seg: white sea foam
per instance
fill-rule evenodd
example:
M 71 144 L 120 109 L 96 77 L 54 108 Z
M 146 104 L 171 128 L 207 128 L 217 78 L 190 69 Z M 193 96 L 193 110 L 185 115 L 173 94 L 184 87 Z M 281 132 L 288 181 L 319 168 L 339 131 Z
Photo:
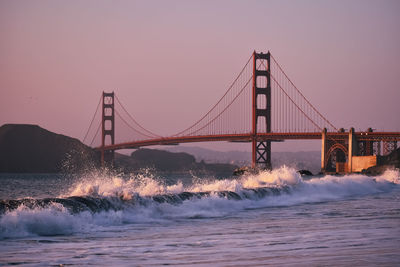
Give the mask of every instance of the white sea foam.
M 167 185 L 149 173 L 133 176 L 127 179 L 114 175 L 99 175 L 99 173 L 93 173 L 86 176 L 74 186 L 68 194 L 62 196 L 102 196 L 106 197 L 113 196 L 117 196 L 127 200 L 132 198 L 132 196 L 137 194 L 141 196 L 151 196 L 163 194 L 175 194 L 185 192 L 233 191 L 238 193 L 244 188 L 276 187 L 288 185 L 295 185 L 303 182 L 301 176 L 293 169 L 287 167 L 283 167 L 272 171 L 263 171 L 255 175 L 251 174 L 238 179 L 210 180 L 201 181 L 201 179 L 196 179 L 196 182 L 185 187 L 181 181 L 173 185 Z
M 293 169 L 285 166 L 270 171 L 263 171 L 255 175 L 249 175 L 242 178 L 241 182 L 244 188 L 255 188 L 263 187 L 286 186 L 290 186 L 299 184 L 303 182 L 300 174 Z
M 398 169 L 387 169 L 382 175 L 377 177 L 376 180 L 379 181 L 386 181 L 391 182 L 396 184 L 400 184 L 400 170 Z
M 244 189 L 253 189 L 269 187 L 280 187 L 285 186 L 290 189 L 291 193 L 279 196 L 269 197 L 265 199 L 263 204 L 274 205 L 284 205 L 308 202 L 322 201 L 347 197 L 384 192 L 392 188 L 393 184 L 399 184 L 399 179 L 400 175 L 398 170 L 391 170 L 378 177 L 371 177 L 362 175 L 354 174 L 343 176 L 333 176 L 329 175 L 319 178 L 314 178 L 310 180 L 303 180 L 300 174 L 293 169 L 287 167 L 283 167 L 272 171 L 264 171 L 257 174 L 250 174 L 236 179 L 210 180 L 202 181 L 197 179 L 195 183 L 185 186 L 180 182 L 173 185 L 167 185 L 159 180 L 151 176 L 140 175 L 126 179 L 114 176 L 110 177 L 98 176 L 92 176 L 76 184 L 70 194 L 71 196 L 84 195 L 105 197 L 116 196 L 126 200 L 131 200 L 136 194 L 143 197 L 166 194 L 177 194 L 183 192 L 210 192 L 231 191 L 240 195 Z
M 90 175 L 75 185 L 67 196 L 79 196 L 112 197 L 117 196 L 124 200 L 129 200 L 136 196 L 144 197 L 165 194 L 175 194 L 183 192 L 215 192 L 206 197 L 189 199 L 177 204 L 160 203 L 149 200 L 146 205 L 127 205 L 121 210 L 92 213 L 87 211 L 72 215 L 62 204 L 54 203 L 47 207 L 30 209 L 22 205 L 15 210 L 7 212 L 0 217 L 0 237 L 14 237 L 32 235 L 66 235 L 77 232 L 98 230 L 99 227 L 129 223 L 161 223 L 172 220 L 188 218 L 209 217 L 216 217 L 236 213 L 247 208 L 261 208 L 293 205 L 333 200 L 338 200 L 365 195 L 388 192 L 399 185 L 399 171 L 391 170 L 378 177 L 370 177 L 361 175 L 333 176 L 327 176 L 305 180 L 293 169 L 284 167 L 270 172 L 266 171 L 255 175 L 251 174 L 237 179 L 213 180 L 205 182 L 199 182 L 186 186 L 179 182 L 173 185 L 166 185 L 150 175 L 135 176 L 128 179 L 117 176 Z M 247 189 L 253 189 L 269 187 L 279 188 L 283 186 L 290 192 L 282 191 L 281 195 L 272 195 L 262 198 L 246 199 L 238 201 L 221 197 L 217 193 L 221 191 L 233 191 L 240 195 Z
M 77 230 L 80 224 L 76 224 L 76 220 L 75 216 L 67 212 L 65 208 L 60 204 L 55 203 L 44 209 L 42 208 L 30 209 L 22 205 L 15 210 L 8 212 L 0 217 L 0 237 L 17 237 L 29 235 L 55 235 L 70 234 Z
M 181 182 L 168 186 L 159 180 L 155 179 L 155 177 L 149 173 L 137 175 L 127 179 L 122 178 L 116 175 L 102 175 L 98 173 L 92 173 L 87 175 L 76 184 L 74 185 L 72 189 L 67 195 L 63 195 L 63 197 L 68 196 L 101 196 L 105 197 L 116 196 L 126 200 L 132 199 L 133 195 L 138 194 L 142 196 L 148 196 L 164 194 L 172 194 L 182 192 L 183 186 Z

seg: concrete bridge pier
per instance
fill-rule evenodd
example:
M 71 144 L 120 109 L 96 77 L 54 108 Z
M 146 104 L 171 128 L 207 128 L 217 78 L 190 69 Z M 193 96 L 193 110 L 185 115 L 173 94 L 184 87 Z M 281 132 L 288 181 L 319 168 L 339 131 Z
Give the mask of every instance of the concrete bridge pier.
M 354 129 L 353 127 L 349 129 L 348 150 L 348 157 L 347 172 L 352 172 L 353 166 L 353 156 L 358 154 L 357 147 L 358 149 L 357 142 L 357 141 L 354 135 Z
M 325 127 L 322 131 L 321 140 L 322 147 L 321 148 L 321 172 L 325 172 L 326 164 L 326 158 L 325 158 L 327 153 L 326 152 L 327 147 L 326 138 L 327 130 Z
M 348 136 L 346 139 L 344 130 L 340 131 L 344 136 L 335 139 L 332 134 L 330 138 L 326 129 L 323 129 L 321 136 L 322 141 L 321 154 L 321 171 L 324 172 L 347 173 L 359 172 L 377 164 L 377 155 L 374 155 L 374 141 L 366 140 L 358 140 L 357 136 L 367 135 L 373 131 L 370 127 L 366 132 L 356 133 L 352 126 L 347 134 Z

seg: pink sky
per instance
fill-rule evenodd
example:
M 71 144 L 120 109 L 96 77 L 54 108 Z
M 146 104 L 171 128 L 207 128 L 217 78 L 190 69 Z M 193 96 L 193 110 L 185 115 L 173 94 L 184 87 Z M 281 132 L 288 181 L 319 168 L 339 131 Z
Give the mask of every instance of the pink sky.
M 258 51 L 271 52 L 305 96 L 337 127 L 364 129 L 370 127 L 387 131 L 400 131 L 399 103 L 400 95 L 400 1 L 394 1 L 13 1 L 2 0 L 0 6 L 0 125 L 7 123 L 26 123 L 37 124 L 51 131 L 82 139 L 88 126 L 102 91 L 115 91 L 128 109 L 143 126 L 155 132 L 166 135 L 172 134 L 189 126 L 209 109 L 226 90 L 254 49 Z M 250 149 L 250 145 L 236 145 L 223 143 L 214 147 L 224 149 Z M 276 145 L 283 150 L 290 149 L 288 143 Z

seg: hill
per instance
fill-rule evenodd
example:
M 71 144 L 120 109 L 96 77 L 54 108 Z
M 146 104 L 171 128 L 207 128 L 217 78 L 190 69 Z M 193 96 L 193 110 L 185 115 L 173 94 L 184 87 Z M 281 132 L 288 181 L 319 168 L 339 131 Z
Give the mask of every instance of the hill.
M 115 156 L 115 166 L 120 169 L 130 172 L 135 172 L 142 169 L 151 169 L 163 173 L 184 173 L 191 172 L 196 175 L 207 174 L 221 176 L 231 175 L 238 166 L 232 164 L 222 163 L 206 163 L 202 161 L 197 162 L 195 157 L 187 153 L 181 152 L 176 153 L 163 150 L 149 149 L 142 148 L 132 152 L 130 156 L 123 155 L 117 153 Z
M 26 172 L 39 173 L 52 173 L 75 170 L 84 168 L 95 163 L 98 156 L 94 150 L 82 143 L 77 139 L 51 132 L 42 128 L 37 125 L 19 124 L 6 124 L 0 127 L 0 172 L 15 172 L 22 173 Z
M 36 125 L 20 124 L 6 124 L 0 127 L 0 172 L 19 173 L 45 173 L 74 172 L 94 168 L 98 168 L 100 164 L 99 153 L 82 143 L 77 139 L 51 132 Z M 218 175 L 222 175 L 231 174 L 237 166 L 229 164 L 208 164 L 203 161 L 197 162 L 194 156 L 184 153 L 175 153 L 161 150 L 149 149 L 138 149 L 129 156 L 115 153 L 115 167 L 121 171 L 132 172 L 147 168 L 166 173 L 184 173 L 189 171 L 193 171 L 198 174 L 204 173 Z

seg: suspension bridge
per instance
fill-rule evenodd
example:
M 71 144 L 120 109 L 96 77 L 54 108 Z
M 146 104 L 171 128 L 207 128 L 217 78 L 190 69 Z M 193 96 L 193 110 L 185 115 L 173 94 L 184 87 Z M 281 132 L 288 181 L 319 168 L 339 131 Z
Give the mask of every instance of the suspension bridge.
M 163 136 L 155 133 L 143 127 L 128 111 L 114 92 L 109 93 L 103 92 L 83 141 L 94 147 L 101 152 L 101 159 L 102 165 L 114 162 L 114 151 L 122 149 L 136 149 L 141 147 L 159 145 L 173 145 L 181 143 L 220 141 L 241 142 L 250 142 L 252 149 L 252 167 L 271 169 L 271 143 L 294 139 L 303 140 L 321 139 L 321 171 L 344 172 L 353 172 L 377 163 L 379 155 L 385 155 L 397 148 L 397 144 L 400 139 L 400 132 L 374 132 L 371 128 L 363 132 L 355 132 L 353 128 L 347 131 L 334 125 L 323 115 L 318 111 L 294 84 L 270 52 L 266 53 L 258 53 L 254 51 L 232 83 L 216 104 L 190 126 L 170 136 Z M 122 132 L 130 132 L 123 140 L 117 138 L 116 125 L 127 128 Z

